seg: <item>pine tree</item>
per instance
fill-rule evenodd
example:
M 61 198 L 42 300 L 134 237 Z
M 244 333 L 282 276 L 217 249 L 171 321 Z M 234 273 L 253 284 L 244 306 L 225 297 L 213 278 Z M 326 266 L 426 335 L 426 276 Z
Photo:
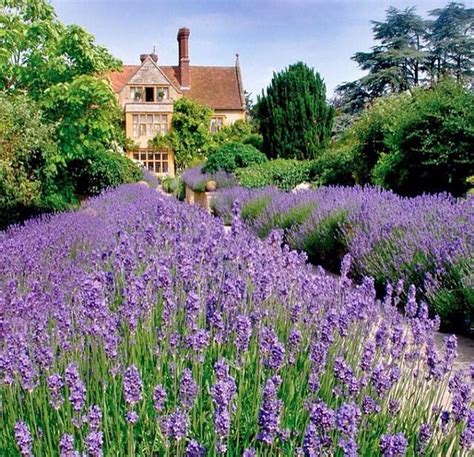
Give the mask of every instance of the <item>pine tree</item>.
M 325 84 L 319 74 L 300 61 L 279 73 L 274 73 L 271 83 L 258 99 L 256 107 L 256 116 L 264 141 L 264 151 L 271 158 L 279 157 L 283 158 L 310 159 L 316 157 L 329 141 L 334 117 L 334 109 L 327 103 Z

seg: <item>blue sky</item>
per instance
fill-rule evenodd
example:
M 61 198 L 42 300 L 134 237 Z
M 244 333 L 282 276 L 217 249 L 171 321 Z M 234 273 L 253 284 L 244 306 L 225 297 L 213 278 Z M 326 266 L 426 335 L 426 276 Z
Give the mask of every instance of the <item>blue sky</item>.
M 97 42 L 108 47 L 113 54 L 127 64 L 139 64 L 139 53 L 150 52 L 156 44 L 159 61 L 165 65 L 177 64 L 177 45 L 176 36 L 178 28 L 185 26 L 191 28 L 190 45 L 191 65 L 234 65 L 235 53 L 239 53 L 245 89 L 258 95 L 270 82 L 273 71 L 279 71 L 289 64 L 302 60 L 320 72 L 326 82 L 329 97 L 335 87 L 342 82 L 356 79 L 362 74 L 350 57 L 357 51 L 368 50 L 373 44 L 370 20 L 384 20 L 386 8 L 392 5 L 398 8 L 415 6 L 420 14 L 426 15 L 427 11 L 446 5 L 448 1 L 424 0 L 205 0 L 51 0 L 60 18 L 64 23 L 77 23 L 96 36 Z

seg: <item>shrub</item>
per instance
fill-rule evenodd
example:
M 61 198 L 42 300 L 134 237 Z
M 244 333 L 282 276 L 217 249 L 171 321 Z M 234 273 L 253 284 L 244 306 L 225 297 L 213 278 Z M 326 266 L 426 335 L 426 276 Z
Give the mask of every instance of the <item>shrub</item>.
M 347 221 L 347 211 L 341 210 L 332 213 L 314 223 L 313 229 L 308 232 L 303 242 L 303 248 L 311 262 L 322 265 L 332 271 L 337 271 L 344 255 L 348 252 L 342 228 Z
M 474 323 L 474 281 L 473 272 L 474 258 L 465 257 L 460 259 L 451 265 L 448 265 L 446 269 L 433 274 L 427 284 L 427 295 L 433 308 L 433 311 L 440 316 L 442 329 L 470 329 Z
M 255 116 L 259 124 L 263 139 L 264 152 L 271 158 L 308 159 L 314 159 L 327 146 L 332 128 L 334 113 L 334 108 L 328 105 L 326 98 L 326 87 L 319 74 L 302 62 L 299 62 L 278 73 L 274 74 L 271 82 L 266 91 L 258 100 L 255 111 Z
M 331 148 L 325 151 L 316 159 L 312 163 L 312 169 L 311 174 L 318 185 L 355 185 L 354 172 L 353 143 L 345 142 L 336 144 Z
M 58 173 L 62 168 L 64 162 L 53 139 L 55 127 L 44 122 L 41 111 L 35 102 L 24 96 L 9 96 L 0 94 L 0 229 L 12 223 L 20 221 L 35 214 L 46 211 L 62 210 L 75 201 L 74 196 L 69 192 L 70 188 L 65 182 L 63 186 L 58 186 Z
M 242 143 L 244 144 L 248 144 L 253 146 L 260 151 L 264 150 L 263 149 L 263 139 L 262 135 L 255 133 L 246 136 L 242 139 Z
M 258 188 L 268 186 L 275 186 L 282 190 L 290 190 L 304 182 L 308 182 L 311 178 L 312 163 L 309 161 L 301 161 L 286 159 L 275 159 L 262 164 L 236 170 L 236 175 L 241 185 L 250 188 Z
M 209 129 L 212 113 L 211 109 L 194 101 L 187 97 L 184 97 L 174 102 L 173 108 L 172 127 L 170 132 L 164 136 L 159 135 L 153 139 L 152 144 L 156 147 L 170 147 L 174 152 L 174 156 L 177 169 L 182 170 L 192 165 L 193 161 L 205 159 L 212 147 L 212 139 Z
M 105 189 L 111 187 L 116 187 L 124 183 L 129 183 L 139 181 L 142 177 L 142 171 L 133 161 L 118 153 L 109 151 L 98 151 L 91 154 L 86 159 L 72 161 L 70 165 L 75 185 L 76 192 L 80 195 L 86 196 L 99 194 Z
M 408 108 L 398 112 L 390 124 L 393 129 L 385 134 L 385 143 L 389 146 L 375 166 L 373 172 L 373 183 L 390 188 L 403 195 L 415 195 L 424 192 L 433 193 L 447 191 L 454 195 L 463 195 L 468 189 L 467 178 L 474 173 L 474 93 L 451 80 L 446 80 L 429 90 L 419 89 L 414 92 Z
M 283 230 L 286 232 L 306 222 L 310 217 L 315 208 L 315 203 L 309 203 L 297 204 L 285 211 L 284 208 L 274 214 L 263 223 L 259 224 L 257 232 L 259 236 L 263 238 L 267 237 L 271 230 L 278 228 Z
M 265 163 L 267 159 L 265 155 L 253 146 L 236 142 L 231 142 L 224 144 L 211 154 L 203 167 L 203 172 L 215 172 L 219 170 L 223 170 L 227 172 L 233 172 L 238 168 L 242 168 L 257 164 Z
M 258 197 L 254 199 L 249 200 L 243 204 L 241 211 L 241 216 L 243 220 L 250 223 L 258 218 L 262 214 L 265 209 L 271 202 L 271 195 L 264 195 Z

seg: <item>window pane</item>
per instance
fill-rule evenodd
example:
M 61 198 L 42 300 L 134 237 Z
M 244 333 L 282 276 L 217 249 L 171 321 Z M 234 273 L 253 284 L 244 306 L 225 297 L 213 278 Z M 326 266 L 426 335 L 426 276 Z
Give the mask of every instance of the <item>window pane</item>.
M 131 90 L 131 99 L 135 101 L 140 101 L 142 96 L 142 89 L 139 87 L 132 87 Z
M 149 136 L 153 136 L 153 133 L 152 124 L 147 124 L 147 135 Z
M 133 125 L 133 131 L 132 133 L 133 137 L 138 137 L 139 135 L 138 125 Z
M 155 162 L 154 166 L 154 170 L 156 173 L 160 173 L 161 171 L 161 163 L 159 162 Z
M 146 124 L 140 124 L 140 135 L 146 135 Z
M 138 115 L 133 115 L 132 118 L 133 120 L 133 124 L 137 124 L 139 120 L 139 119 Z
M 168 155 L 167 153 L 163 153 L 162 155 L 162 159 L 163 161 L 167 161 L 168 159 Z
M 147 115 L 147 121 L 148 123 L 152 123 L 153 121 L 153 115 Z
M 139 160 L 139 154 L 137 153 L 133 153 L 133 159 L 138 160 Z
M 166 161 L 165 160 L 162 164 L 162 172 L 164 173 L 168 173 L 168 162 Z
M 140 114 L 140 122 L 145 123 L 146 121 L 146 115 L 142 114 L 141 116 Z
M 153 163 L 151 162 L 150 161 L 147 165 L 148 170 L 153 171 Z

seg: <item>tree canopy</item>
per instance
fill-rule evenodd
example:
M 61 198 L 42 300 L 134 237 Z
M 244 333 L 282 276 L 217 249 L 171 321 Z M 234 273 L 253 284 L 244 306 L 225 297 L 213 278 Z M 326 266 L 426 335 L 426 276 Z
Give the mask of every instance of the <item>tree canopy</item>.
M 449 3 L 446 7 L 433 10 L 429 13 L 430 19 L 423 19 L 413 7 L 402 10 L 392 7 L 388 8 L 385 22 L 372 21 L 374 38 L 377 43 L 369 52 L 357 52 L 352 58 L 367 74 L 358 80 L 341 84 L 336 90 L 336 104 L 342 112 L 351 113 L 359 112 L 370 102 L 380 96 L 412 90 L 416 86 L 432 84 L 447 76 L 453 77 L 460 81 L 469 81 L 473 74 L 474 60 L 474 8 L 466 8 L 462 3 Z

